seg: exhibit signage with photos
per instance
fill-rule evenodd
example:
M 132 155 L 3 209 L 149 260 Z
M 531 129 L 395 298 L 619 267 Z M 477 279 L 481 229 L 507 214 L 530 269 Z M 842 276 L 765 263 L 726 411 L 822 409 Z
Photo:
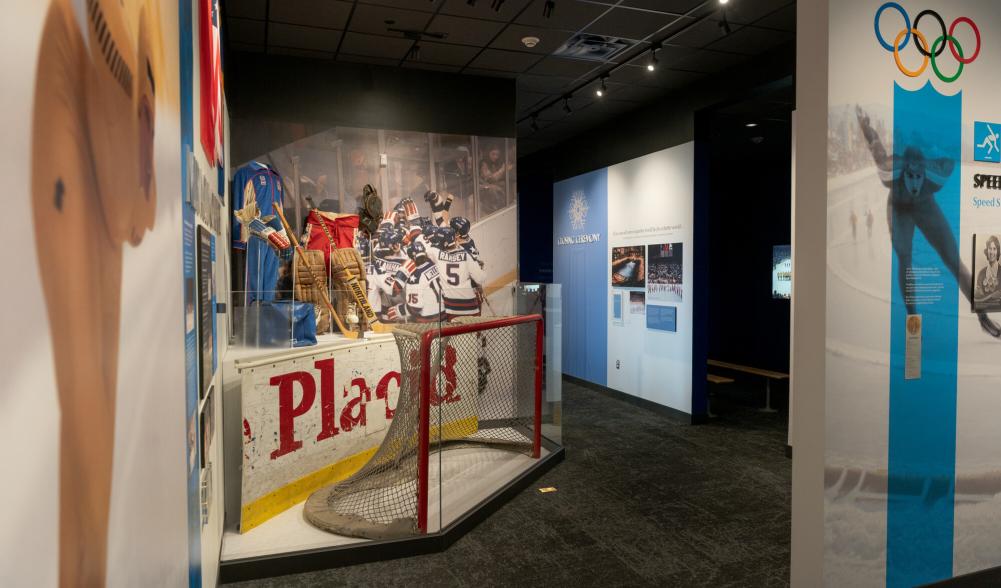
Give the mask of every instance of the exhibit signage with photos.
M 772 263 L 772 297 L 776 299 L 791 299 L 792 275 L 791 245 L 773 246 Z
M 612 248 L 611 286 L 624 288 L 635 287 L 642 288 L 645 284 L 645 271 L 644 246 L 632 246 L 628 247 L 616 247 Z
M 1001 256 L 1001 241 L 999 241 L 999 234 L 979 233 L 973 236 L 973 266 L 972 275 L 974 279 L 972 308 L 974 312 L 1001 312 L 1001 282 L 999 282 L 999 256 Z
M 653 244 L 647 246 L 648 258 L 647 266 L 648 270 L 647 287 L 648 296 L 650 301 L 680 303 L 683 299 L 683 264 L 684 260 L 683 249 L 683 243 Z
M 565 373 L 690 414 L 692 408 L 692 326 L 693 322 L 692 263 L 683 253 L 693 247 L 694 143 L 685 143 L 554 184 L 554 281 L 563 285 L 563 340 Z
M 999 495 L 1001 388 L 1001 330 L 995 314 L 996 236 L 1001 216 L 990 177 L 1001 174 L 995 157 L 1000 120 L 1001 68 L 1001 5 L 994 0 L 884 2 L 876 0 L 830 2 L 827 199 L 827 311 L 825 505 L 825 584 L 833 586 L 915 586 L 1001 565 L 1001 503 Z M 867 239 L 860 239 L 858 210 L 866 212 Z

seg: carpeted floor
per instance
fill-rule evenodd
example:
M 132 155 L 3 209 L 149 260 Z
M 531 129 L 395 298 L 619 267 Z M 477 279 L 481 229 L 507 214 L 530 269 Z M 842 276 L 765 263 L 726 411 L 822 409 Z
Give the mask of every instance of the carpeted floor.
M 712 408 L 720 416 L 704 426 L 689 426 L 575 384 L 564 382 L 564 442 L 567 459 L 442 553 L 229 585 L 251 587 L 332 586 L 445 586 L 468 587 L 511 586 L 602 586 L 755 587 L 788 586 L 791 460 L 785 457 L 787 413 L 757 413 L 760 383 L 724 385 Z M 537 487 L 558 487 L 555 493 L 539 494 Z

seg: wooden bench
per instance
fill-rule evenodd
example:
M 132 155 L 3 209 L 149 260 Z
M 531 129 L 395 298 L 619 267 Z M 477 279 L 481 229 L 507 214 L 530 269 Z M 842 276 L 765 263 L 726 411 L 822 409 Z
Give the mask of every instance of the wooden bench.
M 775 412 L 770 403 L 770 384 L 772 380 L 784 380 L 789 378 L 789 375 L 785 373 L 732 363 L 710 359 L 706 362 L 710 366 L 717 367 L 764 377 L 766 384 L 766 406 L 760 410 L 763 412 Z M 712 376 L 709 376 L 711 381 Z
M 707 382 L 714 384 L 722 384 L 733 383 L 735 379 L 713 374 L 707 374 Z M 711 418 L 715 418 L 717 415 L 711 412 L 710 397 L 707 395 L 706 401 L 707 409 L 707 417 Z

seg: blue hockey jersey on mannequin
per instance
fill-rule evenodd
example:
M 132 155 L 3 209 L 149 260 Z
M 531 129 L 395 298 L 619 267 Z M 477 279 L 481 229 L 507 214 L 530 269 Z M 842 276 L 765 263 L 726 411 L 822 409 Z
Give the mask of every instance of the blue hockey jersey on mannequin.
M 257 237 L 250 236 L 245 228 L 234 215 L 232 228 L 233 248 L 247 250 L 245 280 L 244 285 L 246 299 L 244 303 L 249 304 L 256 300 L 271 301 L 275 299 L 275 290 L 278 279 L 280 261 L 276 252 L 263 240 Z M 261 218 L 275 214 L 275 207 L 282 207 L 282 183 L 280 175 L 273 168 L 258 162 L 251 162 L 236 171 L 232 185 L 233 194 L 232 207 L 234 212 L 243 208 L 251 198 L 255 199 Z

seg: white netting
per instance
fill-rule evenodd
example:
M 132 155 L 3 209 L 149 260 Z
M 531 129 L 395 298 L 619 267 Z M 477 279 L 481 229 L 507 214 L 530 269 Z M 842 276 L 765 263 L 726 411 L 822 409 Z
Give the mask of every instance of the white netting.
M 418 509 L 419 457 L 423 450 L 432 453 L 449 448 L 483 444 L 530 454 L 533 450 L 535 418 L 536 321 L 498 327 L 495 318 L 466 318 L 447 324 L 479 324 L 484 330 L 433 339 L 430 345 L 431 388 L 430 392 L 428 449 L 420 448 L 420 347 L 423 333 L 438 331 L 438 324 L 400 325 L 394 331 L 401 358 L 401 387 L 393 421 L 380 448 L 368 463 L 348 479 L 315 492 L 306 502 L 304 516 L 314 526 L 337 534 L 374 539 L 398 538 L 418 534 Z

